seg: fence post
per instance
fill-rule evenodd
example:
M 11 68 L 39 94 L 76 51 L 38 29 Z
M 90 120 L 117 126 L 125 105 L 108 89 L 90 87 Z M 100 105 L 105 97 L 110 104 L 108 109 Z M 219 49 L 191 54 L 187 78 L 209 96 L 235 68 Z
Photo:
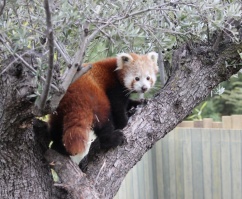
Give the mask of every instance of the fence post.
M 198 121 L 194 121 L 194 128 L 203 128 L 203 121 L 202 121 L 196 120 Z
M 194 127 L 194 122 L 192 121 L 182 121 L 179 125 L 179 127 L 192 128 Z
M 229 116 L 222 116 L 222 128 L 225 129 L 231 129 L 232 128 L 231 117 Z
M 232 118 L 232 129 L 242 129 L 242 115 L 233 115 L 231 116 Z
M 213 122 L 212 124 L 212 128 L 222 128 L 222 123 L 220 122 Z
M 203 121 L 203 128 L 212 128 L 213 119 L 211 118 L 204 118 Z

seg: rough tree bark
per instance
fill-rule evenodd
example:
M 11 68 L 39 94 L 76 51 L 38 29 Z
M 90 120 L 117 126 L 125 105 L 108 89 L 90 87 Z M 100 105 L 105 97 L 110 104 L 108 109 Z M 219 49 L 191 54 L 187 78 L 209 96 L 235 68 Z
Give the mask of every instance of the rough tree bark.
M 42 134 L 36 134 L 33 130 L 33 102 L 30 97 L 33 93 L 36 86 L 34 74 L 25 67 L 23 63 L 19 61 L 12 63 L 14 59 L 10 59 L 3 63 L 3 64 L 7 66 L 11 64 L 7 72 L 2 74 L 0 77 L 0 156 L 0 199 L 6 199 L 29 198 L 35 199 L 58 198 L 63 198 L 64 192 L 63 190 L 58 190 L 53 186 L 53 182 L 50 170 L 48 164 L 44 158 L 44 154 L 48 147 L 49 140 L 47 136 L 47 131 L 46 126 L 35 126 L 41 129 Z M 23 58 L 29 63 L 36 64 L 34 58 L 36 54 L 28 54 Z
M 46 125 L 39 123 L 35 127 L 35 131 L 33 131 L 33 120 L 34 116 L 33 111 L 34 104 L 29 97 L 33 92 L 36 87 L 35 78 L 21 62 L 12 64 L 10 68 L 5 73 L 0 76 L 0 183 L 0 198 L 108 198 L 112 198 L 117 192 L 123 179 L 127 173 L 155 143 L 169 132 L 181 121 L 187 116 L 196 105 L 207 97 L 212 89 L 221 82 L 227 79 L 233 74 L 237 73 L 241 68 L 239 55 L 237 51 L 242 49 L 242 44 L 220 41 L 221 44 L 216 51 L 209 45 L 185 45 L 174 52 L 172 64 L 173 70 L 172 75 L 163 89 L 144 107 L 140 109 L 131 117 L 127 126 L 124 130 L 127 141 L 124 145 L 110 151 L 95 153 L 95 146 L 91 152 L 92 156 L 82 163 L 81 167 L 85 169 L 85 174 L 74 164 L 66 157 L 64 157 L 51 150 L 47 150 L 48 144 L 48 137 L 46 131 Z M 49 164 L 58 172 L 61 182 L 53 186 Z M 28 63 L 34 63 L 29 57 L 25 57 Z M 225 68 L 225 62 L 234 64 Z M 3 64 L 6 66 L 11 62 L 7 62 Z M 62 190 L 61 188 L 67 190 L 69 194 Z

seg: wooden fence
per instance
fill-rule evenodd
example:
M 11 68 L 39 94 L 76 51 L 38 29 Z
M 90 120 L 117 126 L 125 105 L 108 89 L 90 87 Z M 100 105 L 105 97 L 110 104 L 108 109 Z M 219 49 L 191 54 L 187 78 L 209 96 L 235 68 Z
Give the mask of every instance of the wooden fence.
M 230 116 L 222 116 L 222 122 L 214 122 L 212 118 L 204 118 L 203 120 L 199 121 L 184 121 L 178 125 L 178 127 L 193 128 L 214 128 L 231 129 L 238 129 L 236 130 L 242 129 L 242 115 L 234 115 Z
M 242 199 L 242 125 L 242 116 L 232 116 L 230 117 L 223 117 L 221 124 L 213 123 L 211 119 L 204 119 L 201 123 L 193 122 L 188 124 L 194 128 L 188 127 L 186 122 L 181 123 L 178 128 L 175 129 L 157 143 L 151 150 L 146 153 L 142 159 L 128 174 L 122 184 L 118 193 L 114 199 Z M 229 127 L 241 130 L 226 129 Z M 198 126 L 203 127 L 205 128 L 198 128 Z

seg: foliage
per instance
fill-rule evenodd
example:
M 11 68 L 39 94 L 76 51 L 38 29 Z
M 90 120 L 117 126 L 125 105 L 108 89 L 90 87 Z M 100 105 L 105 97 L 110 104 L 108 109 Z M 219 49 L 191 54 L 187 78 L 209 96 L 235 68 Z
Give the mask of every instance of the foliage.
M 241 2 L 238 0 L 227 1 L 217 0 L 196 1 L 192 0 L 179 0 L 170 2 L 153 0 L 134 1 L 126 0 L 118 0 L 114 1 L 110 0 L 103 1 L 97 0 L 62 0 L 56 1 L 51 1 L 52 26 L 54 34 L 55 52 L 54 60 L 59 63 L 62 73 L 66 68 L 70 64 L 68 60 L 74 60 L 74 56 L 84 41 L 83 34 L 85 31 L 89 35 L 93 35 L 87 43 L 84 50 L 85 54 L 84 61 L 88 62 L 97 60 L 104 57 L 113 56 L 122 51 L 144 53 L 151 51 L 163 52 L 165 60 L 170 62 L 172 51 L 170 50 L 184 42 L 193 41 L 201 41 L 209 43 L 211 39 L 211 33 L 216 30 L 221 31 L 230 36 L 231 40 L 235 41 L 239 41 L 235 26 L 228 23 L 229 19 L 241 19 Z M 9 0 L 5 6 L 4 11 L 0 17 L 0 61 L 4 59 L 10 54 L 16 57 L 22 56 L 21 50 L 38 51 L 44 55 L 48 55 L 49 50 L 46 37 L 46 31 L 45 9 L 42 1 L 32 0 Z M 36 80 L 38 84 L 35 95 L 39 96 L 42 94 L 45 81 L 40 81 L 42 76 L 45 76 L 48 66 L 47 59 L 41 59 L 37 70 L 33 70 L 36 75 Z M 59 82 L 55 79 L 52 83 L 58 86 Z
M 93 32 L 97 29 L 101 29 L 100 33 L 94 38 L 89 47 L 86 59 L 91 61 L 95 55 L 92 55 L 93 47 L 97 49 L 96 55 L 98 54 L 103 57 L 116 54 L 121 51 L 127 51 L 146 52 L 157 48 L 166 49 L 170 49 L 179 43 L 193 39 L 198 39 L 206 41 L 210 38 L 208 33 L 217 29 L 224 30 L 229 29 L 224 22 L 230 18 L 241 18 L 240 1 L 234 1 L 230 3 L 226 1 L 210 0 L 198 2 L 196 1 L 176 1 L 173 3 L 167 3 L 160 1 L 151 0 L 139 1 L 118 0 L 114 2 L 110 0 L 104 1 L 90 0 L 84 0 L 80 1 L 74 0 L 62 0 L 58 1 L 53 1 L 52 6 L 53 24 L 55 39 L 65 46 L 66 50 L 72 57 L 78 47 L 80 36 L 80 32 L 85 28 L 85 24 L 89 23 L 89 33 Z M 44 9 L 41 1 L 33 0 L 12 0 L 7 3 L 4 14 L 1 17 L 0 24 L 1 40 L 6 41 L 1 48 L 1 52 L 13 53 L 20 49 L 38 49 L 47 53 L 42 41 L 45 34 L 46 26 Z M 231 26 L 229 32 L 234 33 L 233 40 L 237 38 Z
M 219 86 L 219 88 L 215 89 L 207 101 L 202 103 L 196 107 L 191 115 L 187 118 L 188 120 L 193 119 L 212 118 L 216 121 L 220 121 L 221 120 L 221 116 L 227 115 L 238 114 L 242 114 L 242 73 L 239 73 L 235 76 L 231 77 L 229 81 L 221 83 Z M 198 111 L 201 110 L 203 111 Z
M 198 107 L 200 108 L 195 108 L 193 112 L 196 112 L 194 113 L 188 117 L 188 119 L 197 120 L 201 120 L 202 118 L 202 114 L 203 110 L 206 106 L 207 105 L 207 101 L 203 102 L 201 106 Z
M 225 90 L 223 94 L 219 96 L 216 96 L 214 100 L 214 105 L 219 113 L 222 115 L 241 114 L 242 112 L 242 100 L 241 102 L 242 96 L 242 74 L 240 73 L 239 72 L 238 77 L 232 77 L 229 82 L 225 82 L 223 83 L 225 88 Z

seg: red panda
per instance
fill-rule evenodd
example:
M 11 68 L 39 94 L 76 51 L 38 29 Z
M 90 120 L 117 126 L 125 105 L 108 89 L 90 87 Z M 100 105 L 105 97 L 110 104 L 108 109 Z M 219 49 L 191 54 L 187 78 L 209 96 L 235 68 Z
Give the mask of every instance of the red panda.
M 131 93 L 135 92 L 140 93 L 144 93 L 154 86 L 156 79 L 156 74 L 158 70 L 157 62 L 158 54 L 153 52 L 144 55 L 140 55 L 132 53 L 129 54 L 125 53 L 118 54 L 116 58 L 109 58 L 93 63 L 91 69 L 85 74 L 71 84 L 61 101 L 56 111 L 50 115 L 49 125 L 53 143 L 51 147 L 61 153 L 72 155 L 82 154 L 90 144 L 89 141 L 90 133 L 92 129 L 99 140 L 101 149 L 110 149 L 122 144 L 125 138 L 121 130 L 126 126 L 128 120 L 127 109 L 133 106 L 137 106 L 140 102 L 129 99 Z

